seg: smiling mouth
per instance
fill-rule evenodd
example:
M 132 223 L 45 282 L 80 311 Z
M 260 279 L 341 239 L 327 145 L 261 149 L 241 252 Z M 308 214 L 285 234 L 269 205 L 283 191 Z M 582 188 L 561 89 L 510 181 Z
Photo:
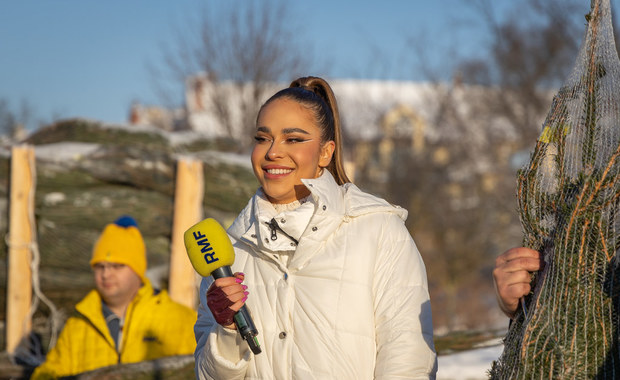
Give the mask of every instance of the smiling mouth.
M 293 171 L 292 169 L 266 169 L 266 172 L 272 175 L 276 175 L 287 174 Z

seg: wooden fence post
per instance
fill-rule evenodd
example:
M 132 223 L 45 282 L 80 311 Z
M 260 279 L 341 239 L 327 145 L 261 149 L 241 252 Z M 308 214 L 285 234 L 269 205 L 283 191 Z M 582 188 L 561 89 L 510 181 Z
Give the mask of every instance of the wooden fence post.
M 173 223 L 171 245 L 171 253 L 169 277 L 169 294 L 172 299 L 195 309 L 197 300 L 196 289 L 196 275 L 187 255 L 183 239 L 184 232 L 190 227 L 201 220 L 203 216 L 203 201 L 204 195 L 203 166 L 201 161 L 180 159 L 177 164 Z
M 21 340 L 29 334 L 31 329 L 31 322 L 29 315 L 32 299 L 31 264 L 32 256 L 31 245 L 33 241 L 32 231 L 34 230 L 34 210 L 35 174 L 36 176 L 34 149 L 27 145 L 13 147 L 11 154 L 10 199 L 8 255 L 8 273 L 6 319 L 6 351 L 10 354 L 14 353 Z

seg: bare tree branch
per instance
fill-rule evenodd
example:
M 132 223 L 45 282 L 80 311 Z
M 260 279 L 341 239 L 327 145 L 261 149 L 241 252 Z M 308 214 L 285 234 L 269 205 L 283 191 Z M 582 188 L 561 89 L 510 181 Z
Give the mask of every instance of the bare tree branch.
M 198 19 L 177 28 L 175 36 L 175 45 L 162 45 L 162 68 L 152 71 L 160 76 L 164 74 L 184 85 L 188 81 L 187 86 L 199 96 L 204 111 L 211 113 L 229 137 L 247 136 L 248 130 L 252 128 L 258 109 L 275 82 L 290 81 L 308 67 L 311 60 L 307 45 L 300 41 L 300 24 L 288 22 L 291 18 L 285 1 L 278 0 L 260 1 L 232 1 L 220 7 L 209 1 L 200 12 Z M 250 141 L 242 140 L 242 146 L 247 146 Z

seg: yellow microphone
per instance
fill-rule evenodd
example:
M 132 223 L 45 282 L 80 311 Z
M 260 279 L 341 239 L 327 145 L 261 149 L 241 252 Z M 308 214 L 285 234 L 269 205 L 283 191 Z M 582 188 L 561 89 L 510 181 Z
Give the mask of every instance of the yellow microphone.
M 234 249 L 226 231 L 217 221 L 211 218 L 208 218 L 196 224 L 184 232 L 184 242 L 189 259 L 197 273 L 204 277 L 211 275 L 215 279 L 226 277 L 233 277 L 233 273 L 230 266 L 233 264 L 235 256 Z M 256 336 L 258 332 L 252 320 L 245 303 L 233 318 L 236 326 L 242 337 L 248 344 L 253 353 L 257 354 L 261 352 L 260 346 Z

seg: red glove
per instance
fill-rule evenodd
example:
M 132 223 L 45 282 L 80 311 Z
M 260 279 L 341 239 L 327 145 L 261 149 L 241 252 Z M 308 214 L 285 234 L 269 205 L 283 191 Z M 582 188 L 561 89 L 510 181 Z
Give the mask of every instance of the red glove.
M 206 295 L 208 307 L 212 313 L 217 323 L 223 326 L 229 326 L 234 323 L 233 317 L 237 313 L 229 307 L 234 304 L 228 297 L 224 291 L 219 287 L 212 283 L 208 290 Z

